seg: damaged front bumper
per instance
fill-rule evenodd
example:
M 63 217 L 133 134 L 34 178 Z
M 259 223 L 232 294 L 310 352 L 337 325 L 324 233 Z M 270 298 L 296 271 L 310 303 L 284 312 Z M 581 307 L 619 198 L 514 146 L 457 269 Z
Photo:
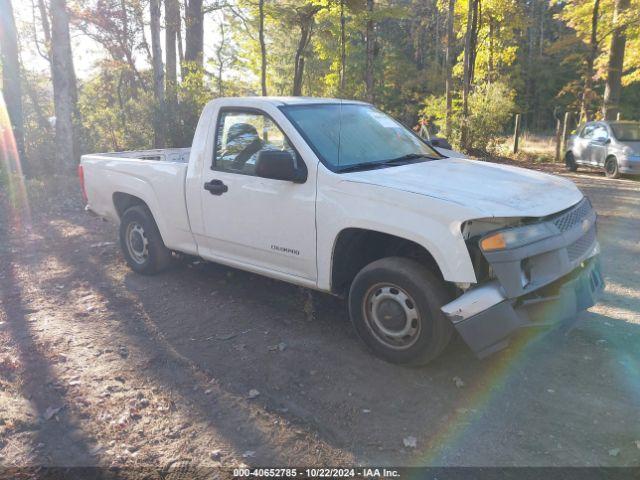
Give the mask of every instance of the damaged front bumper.
M 506 298 L 498 282 L 494 281 L 472 290 L 442 308 L 466 343 L 481 358 L 502 349 L 508 345 L 509 337 L 519 329 L 535 326 L 545 326 L 575 318 L 578 313 L 594 305 L 605 286 L 600 270 L 599 258 L 595 256 L 573 272 L 539 291 L 514 299 Z
M 456 299 L 442 307 L 442 311 L 452 322 L 463 339 L 476 354 L 482 358 L 507 346 L 511 335 L 523 328 L 549 325 L 573 319 L 582 311 L 594 305 L 604 288 L 599 259 L 599 247 L 595 233 L 595 214 L 587 200 L 585 200 L 573 208 L 549 220 L 557 226 L 559 233 L 556 238 L 514 250 L 486 256 L 495 273 L 495 279 L 469 290 Z

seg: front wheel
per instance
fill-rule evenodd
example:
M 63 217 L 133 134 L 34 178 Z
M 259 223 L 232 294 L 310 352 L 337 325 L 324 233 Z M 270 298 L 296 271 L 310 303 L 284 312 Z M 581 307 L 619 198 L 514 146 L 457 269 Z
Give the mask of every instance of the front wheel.
M 168 267 L 171 261 L 171 251 L 165 246 L 151 212 L 145 206 L 137 205 L 126 210 L 121 219 L 120 228 L 120 242 L 122 251 L 128 264 L 135 272 L 148 275 L 157 273 Z
M 349 311 L 351 320 L 358 334 L 374 353 L 388 361 L 402 364 L 423 365 L 434 359 L 445 349 L 451 338 L 453 330 L 452 324 L 439 309 L 450 299 L 442 281 L 422 265 L 410 259 L 398 257 L 389 257 L 371 263 L 361 270 L 352 283 L 349 295 Z
M 619 168 L 617 160 L 615 157 L 611 156 L 606 159 L 605 164 L 605 173 L 607 177 L 612 178 L 619 178 L 620 176 Z

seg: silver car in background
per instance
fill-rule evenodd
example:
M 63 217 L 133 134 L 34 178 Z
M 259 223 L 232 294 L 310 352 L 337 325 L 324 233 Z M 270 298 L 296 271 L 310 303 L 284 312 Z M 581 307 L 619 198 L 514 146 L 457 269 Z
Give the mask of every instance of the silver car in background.
M 603 169 L 607 177 L 617 178 L 622 174 L 640 174 L 640 122 L 622 121 L 592 121 L 579 126 L 575 133 L 568 139 L 565 155 L 565 162 L 568 170 L 575 172 L 579 166 L 586 166 L 594 168 Z

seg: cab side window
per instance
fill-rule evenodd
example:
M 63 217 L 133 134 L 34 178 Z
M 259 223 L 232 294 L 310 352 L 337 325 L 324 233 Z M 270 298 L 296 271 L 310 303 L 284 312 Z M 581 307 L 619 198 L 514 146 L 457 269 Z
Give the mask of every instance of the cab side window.
M 251 175 L 255 175 L 255 164 L 259 152 L 266 150 L 272 150 L 289 151 L 295 158 L 296 154 L 282 130 L 266 115 L 258 112 L 237 110 L 227 110 L 220 113 L 216 129 L 216 142 L 212 169 Z
M 607 140 L 609 136 L 607 129 L 604 125 L 600 124 L 595 127 L 595 128 L 592 133 L 591 137 L 595 140 L 602 141 Z
M 582 131 L 580 136 L 583 138 L 588 139 L 593 138 L 593 134 L 596 127 L 596 125 L 592 124 L 590 125 L 586 125 Z

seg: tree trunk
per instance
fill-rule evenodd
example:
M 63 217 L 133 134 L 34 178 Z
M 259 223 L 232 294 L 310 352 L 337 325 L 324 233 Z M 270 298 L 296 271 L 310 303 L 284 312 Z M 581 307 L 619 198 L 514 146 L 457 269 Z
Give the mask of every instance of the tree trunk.
M 447 31 L 446 36 L 445 71 L 446 76 L 445 81 L 446 108 L 445 127 L 445 135 L 448 139 L 451 134 L 452 106 L 453 84 L 453 74 L 452 74 L 454 59 L 454 45 L 455 41 L 454 30 L 454 18 L 455 0 L 448 0 Z
M 464 148 L 468 148 L 468 127 L 467 123 L 468 119 L 468 101 L 471 85 L 471 77 L 472 73 L 471 62 L 473 57 L 472 50 L 473 45 L 474 13 L 476 9 L 477 0 L 469 0 L 468 4 L 464 54 L 463 63 L 463 107 L 462 111 L 463 121 L 461 135 L 461 143 Z
M 176 17 L 176 30 L 177 50 L 178 64 L 180 68 L 180 73 L 183 79 L 187 76 L 187 71 L 185 67 L 184 49 L 182 33 L 182 19 L 180 7 L 180 3 L 176 0 L 175 0 L 177 12 Z
M 301 30 L 300 37 L 296 51 L 294 61 L 294 79 L 292 91 L 292 96 L 302 96 L 302 85 L 304 69 L 304 58 L 303 53 L 310 39 L 311 26 L 307 21 L 303 21 L 300 26 Z
M 2 63 L 2 94 L 4 98 L 16 145 L 19 163 L 23 174 L 28 174 L 28 171 L 24 148 L 24 121 L 22 103 L 22 91 L 17 34 L 11 0 L 0 0 L 0 55 Z
M 132 80 L 133 95 L 136 99 L 138 86 L 142 86 L 143 90 L 147 88 L 146 82 L 143 76 L 139 72 L 135 63 L 134 50 L 135 46 L 130 42 L 130 38 L 133 34 L 133 30 L 129 23 L 129 12 L 127 6 L 127 0 L 120 0 L 122 24 L 122 37 L 119 41 L 123 55 L 132 73 L 131 82 Z
M 372 103 L 374 100 L 374 71 L 375 49 L 375 39 L 373 15 L 374 5 L 374 0 L 367 0 L 367 11 L 366 34 L 366 54 L 365 77 L 365 94 L 367 101 Z
M 530 20 L 526 33 L 526 53 L 525 88 L 524 96 L 526 104 L 526 111 L 524 115 L 524 120 L 525 126 L 529 126 L 532 122 L 530 121 L 534 118 L 537 108 L 537 102 L 535 101 L 536 91 L 536 74 L 534 73 L 536 68 L 536 63 L 535 59 L 537 34 L 538 23 L 536 21 L 536 7 L 539 0 L 530 0 L 527 13 Z
M 74 171 L 78 157 L 78 149 L 76 143 L 76 137 L 74 133 L 77 107 L 77 87 L 72 55 L 69 27 L 69 19 L 65 0 L 51 0 L 50 6 L 51 14 L 51 68 L 54 97 L 56 144 L 56 171 Z
M 626 43 L 625 26 L 620 24 L 620 16 L 630 7 L 630 0 L 615 0 L 615 5 L 613 21 L 615 27 L 611 37 L 611 44 L 607 70 L 607 76 L 604 95 L 603 116 L 609 120 L 615 120 L 619 111 L 619 105 L 622 86 L 621 84 L 625 50 Z
M 178 136 L 176 119 L 177 113 L 177 76 L 176 47 L 178 31 L 179 11 L 177 0 L 165 0 L 165 52 L 166 58 L 165 62 L 166 68 L 165 86 L 166 104 L 166 116 L 167 136 L 170 140 L 171 146 L 176 146 Z
M 49 62 L 51 61 L 50 55 L 51 41 L 51 31 L 49 19 L 49 15 L 44 0 L 38 0 L 38 8 L 40 13 L 41 23 L 45 41 L 45 52 L 43 53 L 38 49 L 39 53 Z M 36 47 L 40 47 L 39 46 L 36 40 Z M 35 20 L 35 13 L 34 15 L 34 22 Z
M 434 2 L 433 9 L 434 33 L 433 37 L 434 45 L 434 63 L 437 67 L 441 67 L 440 60 L 441 41 L 440 26 L 440 21 L 439 10 L 437 6 L 437 2 Z
M 300 11 L 298 15 L 298 19 L 300 28 L 300 37 L 294 59 L 294 79 L 292 91 L 292 96 L 298 96 L 302 95 L 302 88 L 305 62 L 304 53 L 310 42 L 312 36 L 315 19 L 315 16 L 322 7 L 313 6 Z
M 157 110 L 154 119 L 154 144 L 155 148 L 163 148 L 165 143 L 165 116 L 164 77 L 164 66 L 162 56 L 160 19 L 161 15 L 161 0 L 150 0 L 150 21 L 151 39 L 154 93 L 155 106 Z
M 494 41 L 494 30 L 495 30 L 493 17 L 489 16 L 489 26 L 488 37 L 489 49 L 488 66 L 488 70 L 487 77 L 488 83 L 492 83 L 494 75 L 494 56 L 495 52 Z
M 266 48 L 264 34 L 264 0 L 259 0 L 259 38 L 261 54 L 261 86 L 262 96 L 267 96 L 267 85 L 266 81 L 267 63 Z
M 472 85 L 474 83 L 475 75 L 475 69 L 477 53 L 478 34 L 479 30 L 480 22 L 480 14 L 479 10 L 480 6 L 480 0 L 474 0 L 473 3 L 473 14 L 472 18 L 471 41 L 469 61 L 469 85 Z
M 225 24 L 224 20 L 220 22 L 220 44 L 216 51 L 216 57 L 218 61 L 217 83 L 218 87 L 218 96 L 221 97 L 223 96 L 223 80 L 224 58 L 223 53 L 226 41 L 224 25 Z
M 203 67 L 203 47 L 204 25 L 203 0 L 188 0 L 186 4 L 185 19 L 186 17 L 186 36 L 184 57 L 185 62 L 193 64 L 200 69 Z M 192 68 L 188 66 L 187 69 Z
M 340 0 L 340 65 L 339 82 L 339 86 L 340 96 L 343 97 L 344 95 L 345 80 L 346 66 L 346 40 L 345 23 L 344 4 L 345 0 Z
M 592 15 L 590 45 L 589 55 L 588 53 L 584 81 L 584 87 L 581 104 L 580 121 L 591 121 L 591 114 L 589 108 L 593 99 L 593 94 L 592 90 L 594 70 L 594 64 L 598 51 L 597 30 L 599 18 L 599 6 L 600 0 L 594 0 Z

